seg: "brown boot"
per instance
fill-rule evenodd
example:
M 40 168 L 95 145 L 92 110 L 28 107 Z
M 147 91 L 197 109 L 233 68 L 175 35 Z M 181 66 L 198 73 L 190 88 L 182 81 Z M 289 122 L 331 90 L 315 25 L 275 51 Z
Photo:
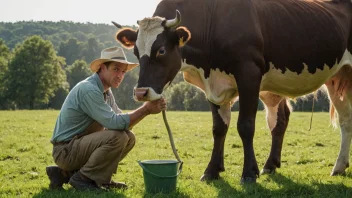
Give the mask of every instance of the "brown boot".
M 50 166 L 46 167 L 46 172 L 50 180 L 49 189 L 54 190 L 61 190 L 64 188 L 62 187 L 64 183 L 68 183 L 70 178 L 74 173 L 74 171 L 68 172 L 69 171 L 65 171 L 57 166 Z
M 92 180 L 83 175 L 80 171 L 78 171 L 70 178 L 69 183 L 72 186 L 76 189 L 79 190 L 97 190 L 102 189 L 95 183 L 96 182 Z

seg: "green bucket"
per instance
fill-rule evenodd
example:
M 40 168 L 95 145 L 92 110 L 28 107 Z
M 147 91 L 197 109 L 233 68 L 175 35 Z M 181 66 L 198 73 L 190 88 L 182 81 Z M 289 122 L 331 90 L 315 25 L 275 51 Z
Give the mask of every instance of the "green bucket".
M 174 192 L 176 189 L 177 177 L 182 170 L 182 166 L 183 162 L 180 162 L 176 160 L 145 160 L 143 161 L 138 161 L 139 165 L 142 167 L 146 192 L 151 193 L 157 193 L 161 192 L 166 193 Z M 178 168 L 179 162 L 180 164 Z

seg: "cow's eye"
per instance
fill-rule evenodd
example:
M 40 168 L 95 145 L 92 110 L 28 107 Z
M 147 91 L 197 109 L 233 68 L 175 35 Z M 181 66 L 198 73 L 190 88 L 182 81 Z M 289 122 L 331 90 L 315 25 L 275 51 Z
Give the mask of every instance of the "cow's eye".
M 165 55 L 166 51 L 164 46 L 160 48 L 157 53 L 157 57 L 160 56 Z

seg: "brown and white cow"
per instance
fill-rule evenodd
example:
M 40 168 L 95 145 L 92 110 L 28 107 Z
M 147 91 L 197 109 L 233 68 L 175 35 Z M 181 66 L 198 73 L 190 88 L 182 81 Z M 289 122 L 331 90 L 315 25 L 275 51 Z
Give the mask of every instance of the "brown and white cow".
M 133 47 L 140 64 L 140 73 L 138 83 L 135 89 L 135 98 L 140 101 L 154 100 L 160 98 L 163 91 L 168 87 L 178 71 L 182 71 L 185 80 L 201 89 L 205 94 L 211 105 L 213 117 L 213 130 L 214 146 L 210 161 L 201 180 L 220 178 L 218 174 L 224 170 L 224 143 L 230 121 L 231 105 L 239 98 L 239 113 L 237 128 L 243 144 L 244 152 L 244 162 L 241 182 L 254 182 L 259 175 L 259 171 L 255 156 L 253 144 L 258 97 L 266 104 L 267 122 L 272 134 L 271 152 L 263 168 L 263 173 L 270 173 L 280 166 L 282 145 L 290 114 L 288 99 L 311 93 L 326 84 L 333 111 L 337 115 L 341 132 L 341 148 L 331 175 L 342 174 L 349 165 L 349 152 L 352 134 L 352 6 L 351 0 L 229 0 L 163 0 L 157 7 L 153 16 L 139 21 L 139 27 L 137 31 L 125 28 L 117 32 L 117 40 L 128 49 Z

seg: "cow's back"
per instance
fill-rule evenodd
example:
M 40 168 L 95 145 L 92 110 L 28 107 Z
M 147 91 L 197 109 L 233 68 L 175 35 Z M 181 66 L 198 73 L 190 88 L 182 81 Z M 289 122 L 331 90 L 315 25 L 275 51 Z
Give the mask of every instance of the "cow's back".
M 179 10 L 181 14 L 181 21 L 180 26 L 184 26 L 188 28 L 192 35 L 191 40 L 186 44 L 194 49 L 200 49 L 205 60 L 196 59 L 192 61 L 192 56 L 186 59 L 196 66 L 201 65 L 207 77 L 211 69 L 215 69 L 220 67 L 222 71 L 229 73 L 233 72 L 233 65 L 227 57 L 236 57 L 240 59 L 249 58 L 254 58 L 262 55 L 262 39 L 260 34 L 260 28 L 253 4 L 253 0 L 201 0 L 162 0 L 155 11 L 154 16 L 161 16 L 167 19 L 171 19 L 175 17 L 175 9 Z M 257 54 L 249 53 L 245 53 L 244 49 L 250 45 L 252 45 L 259 49 Z M 253 57 L 244 57 L 249 54 L 253 55 Z
M 181 14 L 181 26 L 186 26 L 193 35 L 187 46 L 197 50 L 198 55 L 194 56 L 194 51 L 188 54 L 184 52 L 183 57 L 187 60 L 187 64 L 192 65 L 204 71 L 204 78 L 208 78 L 212 70 L 218 69 L 228 74 L 236 74 L 236 62 L 251 60 L 262 66 L 265 73 L 262 83 L 262 90 L 292 97 L 303 95 L 311 92 L 318 88 L 328 79 L 343 66 L 339 64 L 342 59 L 350 59 L 351 43 L 352 3 L 344 1 L 339 2 L 284 0 L 219 0 L 215 1 L 209 0 L 165 0 L 160 3 L 153 16 L 161 16 L 171 20 L 175 15 L 175 9 L 179 10 Z
M 269 62 L 284 73 L 287 69 L 300 74 L 304 68 L 305 63 L 308 67 L 309 72 L 315 73 L 317 69 L 323 69 L 324 65 L 332 67 L 340 61 L 347 48 L 351 53 L 351 40 L 352 6 L 351 2 L 317 1 L 278 0 L 263 0 L 256 3 L 265 45 L 264 55 L 269 70 Z

